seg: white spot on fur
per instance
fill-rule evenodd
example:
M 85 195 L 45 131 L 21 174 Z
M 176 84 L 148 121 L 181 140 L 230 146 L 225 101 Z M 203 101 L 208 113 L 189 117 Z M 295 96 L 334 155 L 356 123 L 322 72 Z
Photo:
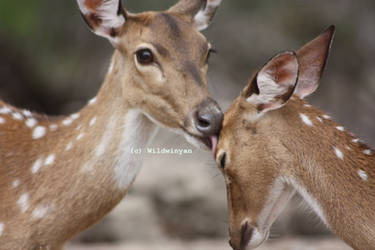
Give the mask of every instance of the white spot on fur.
M 304 107 L 309 108 L 313 107 L 309 104 L 304 104 Z
M 345 148 L 350 151 L 353 150 L 348 146 L 345 147 Z
M 69 142 L 66 147 L 65 150 L 66 151 L 70 151 L 72 149 L 73 145 L 73 143 L 71 142 Z
M 317 120 L 322 123 L 324 121 L 319 117 L 317 117 Z
M 34 138 L 32 139 L 39 139 L 43 137 L 44 135 L 45 137 L 46 132 L 46 128 L 43 126 L 38 126 L 34 129 L 32 137 Z
M 358 174 L 362 180 L 363 179 L 365 181 L 369 180 L 368 179 L 368 176 L 366 172 L 362 170 L 358 170 Z
M 43 157 L 39 157 L 41 158 L 38 158 L 35 162 L 32 167 L 32 172 L 33 174 L 37 173 L 42 166 L 43 164 Z
M 362 152 L 367 155 L 372 155 L 373 153 L 373 151 L 369 149 L 367 149 Z
M 345 130 L 344 127 L 340 126 L 337 126 L 336 129 L 340 131 L 344 131 Z
M 26 126 L 30 128 L 33 128 L 35 125 L 36 127 L 37 121 L 33 118 L 28 118 L 26 121 Z
M 17 188 L 20 184 L 20 180 L 16 179 L 18 180 L 14 180 L 12 183 L 12 187 L 14 188 Z
M 64 126 L 68 126 L 72 124 L 73 123 L 73 119 L 69 118 L 65 118 L 67 119 L 64 119 L 62 123 Z
M 114 67 L 114 60 L 112 60 L 108 71 L 110 75 L 113 71 Z
M 97 97 L 95 97 L 91 99 L 88 103 L 90 105 L 92 105 L 96 103 L 97 101 Z
M 357 143 L 361 140 L 357 139 L 353 139 L 352 141 L 353 143 Z
M 58 125 L 56 124 L 51 124 L 49 127 L 50 131 L 56 131 L 58 129 Z
M 342 160 L 344 159 L 344 155 L 338 148 L 334 147 L 333 148 L 335 152 L 336 156 Z
M 311 120 L 310 121 L 309 117 L 304 114 L 300 114 L 300 117 L 305 124 L 309 126 L 313 126 L 313 124 Z
M 330 118 L 331 120 L 331 117 L 327 115 L 326 115 L 321 116 L 325 119 L 329 120 Z
M 77 114 L 73 114 L 70 116 L 73 121 L 78 119 L 80 116 L 80 114 L 76 113 Z
M 0 124 L 4 124 L 5 123 L 5 119 L 1 117 L 0 118 Z
M 78 141 L 82 139 L 83 138 L 85 134 L 84 133 L 80 133 L 82 134 L 79 134 L 76 138 Z
M 22 195 L 21 195 L 17 202 L 17 203 L 20 207 L 22 213 L 25 213 L 29 207 L 29 195 L 30 194 L 26 193 Z
M 0 223 L 0 238 L 3 234 L 4 230 L 4 223 Z
M 97 119 L 96 115 L 95 117 L 94 117 L 90 120 L 89 125 L 91 127 L 96 123 Z
M 28 110 L 23 110 L 22 114 L 23 113 L 26 117 L 32 117 L 32 113 Z
M 3 107 L 1 108 L 0 109 L 0 114 L 5 114 L 5 115 L 10 113 L 13 111 L 9 108 L 7 107 Z
M 49 207 L 45 205 L 41 205 L 43 206 L 39 206 L 34 209 L 32 213 L 32 217 L 37 220 L 40 219 L 44 218 L 47 214 L 49 209 Z
M 45 163 L 43 163 L 47 166 L 52 165 L 54 163 L 55 159 L 55 155 L 53 154 L 49 155 L 45 160 Z
M 18 112 L 14 112 L 13 114 L 12 112 L 12 116 L 14 120 L 23 120 L 23 116 L 19 113 Z

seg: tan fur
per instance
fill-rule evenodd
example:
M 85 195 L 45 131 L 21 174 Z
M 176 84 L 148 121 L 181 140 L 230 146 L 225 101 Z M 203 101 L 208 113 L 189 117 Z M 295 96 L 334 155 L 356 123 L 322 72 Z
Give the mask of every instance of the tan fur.
M 261 223 L 264 210 L 269 204 L 277 204 L 280 199 L 281 195 L 273 196 L 276 192 L 273 188 L 279 182 L 279 192 L 285 195 L 279 204 L 282 209 L 294 193 L 293 189 L 303 193 L 301 187 L 314 199 L 321 208 L 322 216 L 328 227 L 348 244 L 354 248 L 364 250 L 375 249 L 375 155 L 365 155 L 364 150 L 369 149 L 366 145 L 356 142 L 355 137 L 341 128 L 338 124 L 331 120 L 321 111 L 312 107 L 295 95 L 290 99 L 286 105 L 276 110 L 268 112 L 258 119 L 254 120 L 248 119 L 257 112 L 257 107 L 246 100 L 247 87 L 242 95 L 236 99 L 225 115 L 222 129 L 217 149 L 217 160 L 220 165 L 225 154 L 226 162 L 222 170 L 226 181 L 227 187 L 230 222 L 231 243 L 234 249 L 248 250 L 248 242 L 244 242 L 243 225 L 247 223 L 262 232 L 265 240 L 268 236 L 269 225 L 265 226 Z M 312 76 L 313 80 L 304 82 L 305 86 L 296 91 L 310 92 L 315 89 L 325 63 L 326 57 L 321 54 L 319 61 L 314 61 L 313 65 L 318 65 L 319 70 Z M 315 43 L 309 56 L 318 49 L 325 51 L 332 38 L 332 30 L 329 39 L 321 39 Z M 368 180 L 362 179 L 357 172 L 361 169 L 367 174 Z M 336 155 L 334 148 L 338 148 L 343 154 L 343 160 Z M 301 114 L 305 115 L 311 123 L 311 127 L 301 119 Z M 298 52 L 300 61 L 304 61 L 303 55 Z M 272 216 L 279 215 L 280 210 Z M 304 80 L 309 79 L 303 74 Z
M 37 123 L 32 129 L 26 126 L 26 116 L 18 109 L 0 101 L 0 109 L 6 107 L 12 110 L 10 114 L 0 114 L 6 123 L 0 123 L 0 224 L 5 225 L 0 235 L 0 250 L 62 249 L 65 242 L 103 218 L 125 195 L 131 183 L 125 188 L 119 188 L 114 168 L 118 163 L 119 146 L 124 129 L 124 119 L 130 111 L 137 110 L 148 115 L 139 117 L 140 125 L 138 139 L 145 142 L 152 133 L 154 126 L 149 117 L 163 126 L 189 135 L 197 139 L 202 137 L 190 121 L 200 104 L 209 98 L 206 79 L 209 44 L 204 36 L 198 32 L 194 26 L 178 15 L 165 12 L 145 12 L 137 15 L 133 14 L 128 18 L 121 32 L 112 61 L 113 69 L 108 73 L 95 101 L 78 112 L 80 117 L 67 126 L 62 125 L 69 117 L 51 117 L 32 114 Z M 140 44 L 146 44 L 154 52 L 158 65 L 154 67 L 140 67 L 135 60 L 135 52 Z M 44 164 L 36 173 L 32 173 L 32 165 L 43 155 L 43 162 L 50 153 L 55 155 L 54 163 L 48 166 Z M 99 158 L 95 155 L 99 145 L 108 131 L 113 134 Z M 33 139 L 32 134 L 37 125 L 47 128 L 46 134 L 38 139 Z M 32 217 L 37 207 L 45 204 L 49 208 L 41 218 Z M 27 208 L 22 213 L 22 206 L 17 203 L 24 194 L 28 194 Z M 94 9 L 99 5 L 100 1 L 88 1 L 87 6 Z M 13 119 L 12 114 L 22 113 L 22 120 Z M 70 142 L 74 142 L 71 149 L 65 150 Z M 98 117 L 95 124 L 89 124 L 94 117 Z M 58 125 L 56 130 L 48 128 L 54 124 Z M 14 187 L 14 181 L 18 181 L 18 186 Z M 92 161 L 92 166 L 86 165 Z

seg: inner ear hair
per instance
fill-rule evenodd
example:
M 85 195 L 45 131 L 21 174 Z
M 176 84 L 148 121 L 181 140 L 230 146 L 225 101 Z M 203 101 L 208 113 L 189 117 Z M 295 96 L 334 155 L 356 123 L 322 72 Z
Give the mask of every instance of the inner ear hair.
M 277 109 L 283 106 L 289 99 L 293 93 L 298 79 L 299 71 L 299 66 L 296 53 L 292 51 L 286 51 L 278 54 L 268 61 L 255 76 L 245 89 L 243 95 L 249 103 L 256 105 L 259 112 L 268 112 L 266 111 Z
M 257 73 L 252 76 L 248 82 L 248 83 L 242 94 L 242 98 L 243 97 L 247 99 L 248 98 L 253 94 L 259 95 L 260 93 L 259 86 L 258 88 L 257 78 L 259 71 Z
M 82 16 L 89 27 L 94 33 L 107 39 L 115 46 L 118 42 L 117 38 L 118 38 L 122 28 L 126 21 L 127 17 L 127 13 L 125 9 L 122 4 L 121 0 L 77 0 L 78 5 L 80 9 Z

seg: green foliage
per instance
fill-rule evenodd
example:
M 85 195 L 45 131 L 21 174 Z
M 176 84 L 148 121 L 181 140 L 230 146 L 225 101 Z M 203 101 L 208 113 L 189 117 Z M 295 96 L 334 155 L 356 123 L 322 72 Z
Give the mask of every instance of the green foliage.
M 18 1 L 2 0 L 0 3 L 0 21 L 2 28 L 1 29 L 11 33 L 17 36 L 21 35 L 26 35 L 32 33 L 36 29 L 39 22 L 39 19 L 42 14 L 40 10 L 40 7 L 43 1 L 43 0 L 22 1 Z

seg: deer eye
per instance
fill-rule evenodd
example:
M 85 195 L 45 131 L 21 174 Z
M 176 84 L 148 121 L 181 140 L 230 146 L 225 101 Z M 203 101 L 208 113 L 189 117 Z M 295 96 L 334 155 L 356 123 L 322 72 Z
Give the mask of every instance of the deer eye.
M 151 50 L 146 48 L 147 49 L 139 49 L 136 53 L 137 60 L 140 64 L 145 65 L 146 65 L 150 64 L 154 62 L 154 56 Z
M 226 164 L 226 154 L 225 152 L 223 153 L 219 156 L 219 160 L 220 166 L 223 170 L 224 169 Z
M 216 54 L 217 52 L 218 51 L 213 48 L 210 48 L 207 55 L 206 59 L 206 63 L 209 63 L 209 60 L 212 54 Z

